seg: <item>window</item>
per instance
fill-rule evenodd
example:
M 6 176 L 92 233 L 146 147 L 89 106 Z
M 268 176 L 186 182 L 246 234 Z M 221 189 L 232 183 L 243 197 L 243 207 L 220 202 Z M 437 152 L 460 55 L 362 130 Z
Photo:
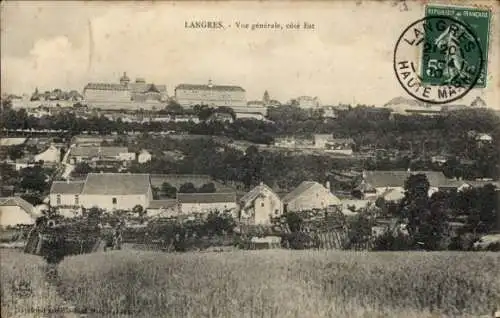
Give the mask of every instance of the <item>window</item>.
M 75 195 L 75 205 L 79 205 L 79 195 Z
M 117 199 L 116 198 L 112 198 L 112 204 L 116 205 L 117 203 Z
M 279 210 L 277 208 L 275 211 L 275 215 L 278 215 L 279 214 Z
M 264 202 L 262 202 L 261 205 L 261 207 L 264 207 Z
M 61 195 L 59 194 L 57 194 L 56 199 L 56 203 L 57 205 L 61 205 Z

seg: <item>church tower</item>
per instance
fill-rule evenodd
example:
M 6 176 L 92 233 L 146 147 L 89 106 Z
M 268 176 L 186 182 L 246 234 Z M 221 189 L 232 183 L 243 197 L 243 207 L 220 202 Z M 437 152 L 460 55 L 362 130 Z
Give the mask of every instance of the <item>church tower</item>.
M 123 86 L 128 86 L 129 82 L 130 82 L 130 78 L 126 75 L 126 73 L 125 71 L 123 75 L 120 79 L 120 84 Z

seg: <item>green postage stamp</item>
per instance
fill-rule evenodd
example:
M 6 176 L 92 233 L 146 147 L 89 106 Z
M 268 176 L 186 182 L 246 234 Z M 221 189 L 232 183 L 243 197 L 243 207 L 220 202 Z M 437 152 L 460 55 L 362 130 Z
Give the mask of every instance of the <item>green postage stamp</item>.
M 433 85 L 439 85 L 443 83 L 443 78 L 454 76 L 453 70 L 468 67 L 475 64 L 473 60 L 478 58 L 461 50 L 451 53 L 453 45 L 447 45 L 446 42 L 450 43 L 457 42 L 453 29 L 446 29 L 445 31 L 439 30 L 425 32 L 425 36 L 423 52 L 421 56 L 421 77 L 423 83 Z M 487 68 L 489 41 L 491 12 L 487 9 L 472 7 L 449 6 L 437 5 L 427 5 L 425 11 L 425 17 L 448 17 L 460 22 L 466 26 L 476 38 L 484 62 L 478 79 L 474 86 L 476 88 L 485 88 L 487 84 Z M 453 54 L 453 60 L 449 58 Z

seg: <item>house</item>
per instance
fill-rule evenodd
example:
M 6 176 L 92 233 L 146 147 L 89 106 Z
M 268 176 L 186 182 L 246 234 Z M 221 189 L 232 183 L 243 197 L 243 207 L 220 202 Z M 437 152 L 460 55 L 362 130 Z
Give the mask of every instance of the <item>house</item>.
M 253 119 L 262 121 L 265 120 L 265 116 L 262 113 L 258 112 L 251 112 L 239 111 L 235 113 L 237 119 Z
M 300 96 L 295 99 L 298 106 L 298 107 L 303 108 L 309 109 L 313 108 L 317 108 L 321 106 L 321 102 L 319 101 L 318 97 L 304 96 Z
M 66 217 L 71 217 L 78 216 L 81 212 L 82 201 L 81 200 L 81 193 L 85 184 L 85 181 L 71 181 L 54 181 L 52 184 L 49 195 L 50 205 L 58 209 L 60 214 Z
M 136 154 L 128 151 L 127 147 L 108 147 L 82 146 L 78 146 L 71 149 L 70 156 L 70 160 L 74 163 L 89 161 L 104 160 L 129 161 L 135 160 Z
M 36 166 L 36 164 L 35 160 L 31 157 L 24 157 L 26 158 L 17 159 L 14 164 L 15 166 L 15 170 L 18 171 L 22 170 L 22 169 L 34 167 Z
M 434 192 L 441 186 L 449 183 L 449 181 L 442 172 L 434 171 L 363 171 L 363 178 L 360 184 L 356 189 L 362 192 L 366 196 L 371 196 L 378 197 L 392 189 L 396 189 L 399 191 L 404 191 L 404 186 L 407 179 L 412 175 L 421 174 L 425 174 L 429 182 L 430 186 L 429 190 L 430 194 Z
M 330 134 L 314 134 L 313 139 L 314 137 L 314 144 L 315 148 L 322 148 L 320 149 L 326 148 L 326 143 L 333 139 L 333 136 Z
M 152 157 L 151 153 L 144 149 L 142 149 L 138 155 L 137 157 L 137 161 L 142 164 L 143 163 L 145 163 L 151 161 Z
M 179 207 L 178 203 L 176 199 L 167 199 L 165 200 L 152 200 L 146 210 L 147 211 L 146 215 L 149 217 L 170 217 L 179 215 Z
M 274 142 L 274 146 L 279 147 L 285 147 L 290 148 L 295 147 L 296 143 L 295 137 L 293 136 L 284 136 L 282 137 L 276 137 Z
M 22 145 L 26 142 L 27 138 L 0 138 L 0 146 L 17 146 Z
M 60 162 L 61 151 L 54 145 L 52 143 L 46 150 L 34 156 L 34 161 L 37 162 L 41 161 L 46 162 L 56 163 Z
M 403 188 L 390 188 L 385 192 L 380 195 L 380 197 L 384 199 L 387 202 L 398 202 L 402 200 L 405 196 L 405 192 Z M 431 194 L 435 191 L 434 187 L 432 191 L 430 189 L 430 194 Z
M 4 227 L 13 226 L 24 224 L 34 224 L 38 215 L 34 208 L 31 204 L 20 197 L 14 196 L 8 197 L 0 198 L 0 227 Z
M 317 182 L 311 181 L 304 181 L 296 188 L 291 192 L 284 196 L 282 200 L 285 212 L 294 212 L 317 209 L 324 209 L 331 206 L 337 206 L 341 204 L 340 200 L 330 192 L 330 185 L 327 181 L 326 187 Z
M 484 133 L 480 133 L 475 136 L 475 140 L 480 143 L 492 143 L 493 139 L 491 135 Z
M 217 193 L 177 193 L 177 199 L 179 203 L 181 214 L 208 213 L 212 211 L 216 211 L 220 212 L 229 211 L 235 213 L 237 209 L 236 192 L 221 193 L 215 192 Z
M 229 123 L 233 123 L 234 121 L 234 120 L 231 114 L 223 112 L 214 112 L 207 120 L 207 122 L 214 122 Z
M 109 142 L 113 142 L 115 138 L 116 137 L 110 136 L 105 136 L 85 135 L 77 135 L 72 138 L 71 142 L 72 144 L 76 144 L 80 146 L 82 145 L 86 145 L 91 146 L 89 145 L 98 146 L 104 141 Z
M 265 184 L 261 183 L 243 196 L 239 201 L 240 205 L 240 219 L 247 220 L 252 224 L 269 224 L 271 220 L 271 217 L 275 217 L 280 216 L 283 212 L 283 205 L 281 200 L 277 194 L 269 187 Z
M 493 185 L 500 194 L 500 181 L 484 180 L 458 180 L 452 179 L 454 180 L 450 180 L 445 184 L 440 185 L 439 188 L 440 191 L 454 191 L 461 192 L 473 188 L 480 188 L 485 186 L 489 184 Z
M 214 85 L 210 79 L 207 84 L 179 84 L 175 89 L 175 100 L 183 107 L 191 108 L 197 105 L 207 105 L 213 107 L 227 106 L 229 107 L 238 106 L 245 107 L 247 106 L 246 93 L 245 89 L 239 86 L 229 85 Z
M 352 155 L 353 153 L 353 148 L 355 145 L 354 139 L 350 138 L 333 138 L 333 137 L 325 142 L 325 151 L 332 153 L 336 153 L 348 155 Z
M 135 206 L 139 205 L 145 208 L 149 206 L 153 198 L 149 174 L 111 173 L 88 173 L 84 186 L 81 193 L 81 202 L 84 208 L 90 208 L 94 206 L 107 210 L 132 210 Z
M 448 160 L 445 156 L 437 155 L 438 156 L 433 156 L 431 157 L 431 161 L 432 163 L 436 163 L 440 165 L 441 165 L 445 164 Z
M 373 202 L 374 201 L 369 200 L 347 199 L 341 201 L 341 212 L 345 215 L 356 215 L 361 211 L 368 208 Z
M 183 160 L 185 157 L 185 156 L 181 151 L 177 150 L 173 150 L 171 151 L 163 151 L 164 159 L 174 162 Z

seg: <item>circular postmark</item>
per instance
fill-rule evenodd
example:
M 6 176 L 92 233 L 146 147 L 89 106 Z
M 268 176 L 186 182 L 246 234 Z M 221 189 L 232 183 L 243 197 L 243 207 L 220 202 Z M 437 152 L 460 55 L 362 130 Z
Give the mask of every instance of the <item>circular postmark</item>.
M 408 94 L 423 102 L 433 104 L 445 104 L 459 99 L 466 95 L 476 84 L 481 75 L 484 64 L 483 53 L 478 38 L 470 27 L 457 19 L 446 16 L 430 16 L 418 20 L 409 25 L 402 33 L 398 39 L 394 50 L 393 67 L 398 81 Z

